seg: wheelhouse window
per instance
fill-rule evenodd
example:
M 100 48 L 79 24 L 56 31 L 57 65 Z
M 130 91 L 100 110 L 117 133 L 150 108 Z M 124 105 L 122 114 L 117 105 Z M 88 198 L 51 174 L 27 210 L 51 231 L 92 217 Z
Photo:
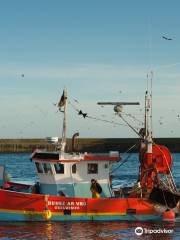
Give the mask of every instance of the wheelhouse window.
M 38 173 L 43 173 L 43 168 L 41 163 L 37 162 L 35 162 L 36 168 Z
M 57 174 L 64 174 L 64 164 L 59 163 L 55 163 L 57 164 L 54 164 L 55 170 Z
M 75 174 L 77 170 L 77 168 L 76 164 L 73 164 L 72 167 L 72 173 Z
M 93 163 L 89 163 L 88 166 L 88 174 L 98 174 L 98 164 L 95 163 L 91 164 Z
M 51 165 L 50 163 L 43 163 L 44 172 L 50 174 L 52 174 L 52 170 Z

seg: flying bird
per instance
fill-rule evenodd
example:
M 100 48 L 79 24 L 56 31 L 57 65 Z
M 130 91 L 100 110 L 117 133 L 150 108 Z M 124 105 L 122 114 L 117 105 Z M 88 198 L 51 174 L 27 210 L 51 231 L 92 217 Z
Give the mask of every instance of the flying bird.
M 162 38 L 169 41 L 174 40 L 171 38 L 169 38 L 165 36 L 162 36 Z
M 72 99 L 77 103 L 78 103 L 80 102 L 76 99 Z
M 82 115 L 85 119 L 87 117 L 87 113 L 83 113 L 82 110 L 79 110 L 78 115 Z
M 164 123 L 161 121 L 159 121 L 159 124 L 162 125 Z

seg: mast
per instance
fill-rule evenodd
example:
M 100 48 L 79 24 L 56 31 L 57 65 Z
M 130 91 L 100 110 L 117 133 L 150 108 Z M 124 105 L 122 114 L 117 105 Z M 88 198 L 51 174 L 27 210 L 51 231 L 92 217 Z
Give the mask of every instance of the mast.
M 67 91 L 68 90 L 64 89 L 63 94 L 61 97 L 60 101 L 58 105 L 59 107 L 61 112 L 63 112 L 63 123 L 62 136 L 60 146 L 60 151 L 63 152 L 65 151 L 66 143 L 66 135 L 67 123 L 66 118 L 67 120 L 66 112 L 67 114 Z M 63 108 L 63 110 L 61 110 L 62 106 Z
M 149 93 L 148 84 L 147 85 L 147 89 L 145 93 L 145 108 L 144 127 L 144 135 L 142 139 L 141 138 L 140 153 L 140 181 L 144 197 L 147 193 L 148 195 L 152 189 L 154 185 L 154 181 L 157 175 L 157 173 L 154 167 L 153 160 L 153 153 L 152 126 L 152 83 L 151 84 L 151 89 Z M 149 80 L 147 78 L 147 84 Z M 152 81 L 152 77 L 151 80 Z

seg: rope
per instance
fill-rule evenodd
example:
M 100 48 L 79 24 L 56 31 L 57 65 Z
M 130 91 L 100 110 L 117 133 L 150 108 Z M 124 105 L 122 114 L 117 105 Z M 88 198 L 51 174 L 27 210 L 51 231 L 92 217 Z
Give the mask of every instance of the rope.
M 158 183 L 163 187 L 158 189 L 162 189 L 161 190 L 163 194 L 164 201 L 166 205 L 166 208 L 167 206 L 169 210 L 169 207 L 166 200 L 164 193 L 164 189 L 171 192 L 173 194 L 173 193 L 165 183 L 158 177 Z M 175 196 L 173 195 L 174 203 L 176 203 Z
M 177 192 L 177 188 L 173 178 L 173 176 L 170 168 L 166 157 L 164 153 L 157 144 L 155 144 L 162 154 L 163 154 L 166 161 L 166 165 L 167 164 L 171 179 L 172 179 L 172 185 L 175 191 Z
M 168 175 L 165 175 L 166 180 L 170 189 L 173 190 L 172 188 L 173 184 L 172 185 L 171 177 L 170 179 Z
M 140 120 L 131 114 L 123 112 L 120 112 L 127 116 L 133 119 L 134 120 L 135 120 L 141 124 L 144 125 L 143 121 Z
M 140 137 L 142 137 L 140 133 L 134 128 L 136 127 L 132 127 L 122 116 L 123 115 L 119 115 L 121 118 L 127 125 L 128 126 Z

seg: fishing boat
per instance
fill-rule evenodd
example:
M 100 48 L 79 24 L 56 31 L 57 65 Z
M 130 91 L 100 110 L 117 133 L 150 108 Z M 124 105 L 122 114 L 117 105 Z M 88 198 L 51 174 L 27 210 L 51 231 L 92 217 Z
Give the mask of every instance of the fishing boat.
M 110 152 L 106 154 L 75 153 L 68 153 L 65 151 L 66 143 L 66 116 L 67 94 L 65 89 L 58 105 L 64 115 L 63 120 L 63 128 L 61 141 L 56 147 L 55 151 L 49 152 L 44 150 L 36 149 L 31 156 L 31 160 L 35 165 L 39 181 L 33 185 L 14 183 L 5 178 L 4 170 L 4 166 L 0 166 L 0 221 L 64 221 L 97 220 L 137 220 L 141 221 L 146 220 L 163 220 L 174 221 L 176 216 L 179 212 L 179 201 L 180 197 L 171 173 L 172 163 L 172 159 L 169 150 L 165 147 L 154 143 L 152 137 L 150 126 L 151 96 L 147 90 L 145 100 L 145 121 L 144 128 L 138 133 L 140 137 L 139 164 L 139 176 L 137 180 L 136 186 L 129 188 L 128 191 L 124 188 L 113 190 L 111 182 L 111 168 L 112 164 L 122 160 L 117 152 Z M 114 109 L 119 115 L 123 104 L 129 104 L 133 105 L 139 103 L 101 103 L 98 104 L 111 105 L 115 105 Z M 162 175 L 166 178 L 167 182 L 162 179 Z

